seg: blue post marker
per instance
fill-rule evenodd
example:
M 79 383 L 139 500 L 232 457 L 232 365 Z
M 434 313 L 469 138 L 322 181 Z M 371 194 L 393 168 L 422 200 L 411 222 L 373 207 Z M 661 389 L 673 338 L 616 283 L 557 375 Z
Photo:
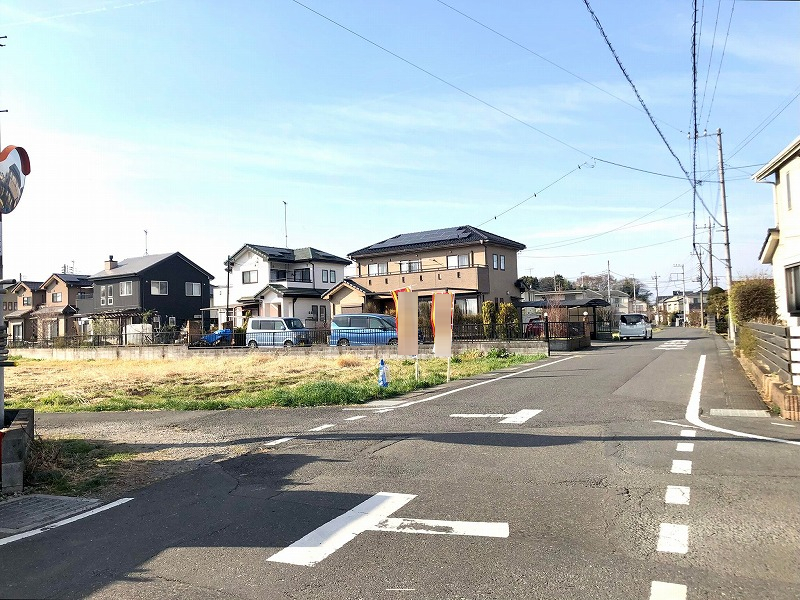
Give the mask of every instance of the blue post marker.
M 388 367 L 385 363 L 383 359 L 381 359 L 378 368 L 378 385 L 384 388 L 388 387 Z

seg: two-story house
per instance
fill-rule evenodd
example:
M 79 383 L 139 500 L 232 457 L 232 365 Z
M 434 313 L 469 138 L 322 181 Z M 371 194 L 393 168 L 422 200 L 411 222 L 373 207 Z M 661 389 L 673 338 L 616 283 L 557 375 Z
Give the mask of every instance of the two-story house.
M 16 298 L 15 309 L 8 312 L 5 317 L 9 330 L 9 343 L 13 345 L 38 339 L 37 322 L 29 317 L 34 310 L 44 302 L 44 293 L 41 289 L 42 281 L 25 281 L 16 282 L 7 292 Z
M 89 276 L 63 273 L 57 273 L 52 275 L 40 286 L 39 291 L 43 293 L 41 303 L 27 316 L 34 324 L 38 339 L 44 340 L 73 335 L 80 333 L 77 325 L 78 321 L 73 317 L 77 312 L 77 299 L 89 282 Z
M 525 249 L 526 245 L 468 225 L 420 232 L 401 234 L 350 253 L 349 258 L 356 262 L 356 275 L 346 278 L 323 296 L 330 300 L 335 314 L 351 312 L 387 311 L 394 308 L 391 294 L 393 290 L 408 288 L 418 292 L 422 301 L 438 291 L 454 293 L 456 305 L 466 314 L 480 314 L 480 307 L 484 302 L 505 303 L 519 300 L 520 291 L 517 285 L 517 253 Z
M 156 326 L 180 328 L 189 320 L 202 321 L 202 308 L 207 307 L 210 294 L 210 281 L 213 276 L 179 252 L 141 256 L 115 261 L 111 255 L 104 265 L 105 269 L 87 278 L 92 288 L 84 288 L 82 297 L 77 302 L 80 317 L 84 320 L 102 319 L 117 323 L 121 331 L 126 325 L 139 324 L 149 319 Z
M 326 327 L 330 319 L 330 303 L 322 298 L 323 294 L 344 278 L 344 267 L 350 264 L 349 260 L 311 247 L 292 249 L 250 244 L 245 244 L 230 256 L 227 266 L 229 281 L 223 286 L 216 287 L 213 296 L 212 310 L 220 324 L 231 322 L 236 326 L 241 326 L 246 316 L 279 316 L 300 318 L 309 327 Z
M 761 263 L 772 265 L 774 285 L 776 294 L 777 310 L 779 318 L 791 326 L 800 325 L 800 192 L 800 136 L 799 136 L 753 176 L 754 181 L 773 184 L 773 199 L 775 227 L 769 229 L 759 257 Z M 774 176 L 774 181 L 767 181 L 769 176 Z

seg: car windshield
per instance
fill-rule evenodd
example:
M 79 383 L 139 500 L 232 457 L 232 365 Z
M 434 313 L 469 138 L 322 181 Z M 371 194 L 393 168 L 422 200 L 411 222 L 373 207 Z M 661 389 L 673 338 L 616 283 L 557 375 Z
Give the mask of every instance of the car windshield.
M 622 315 L 619 320 L 624 324 L 629 325 L 633 325 L 641 323 L 644 319 L 643 315 L 635 314 L 630 315 Z
M 303 324 L 301 320 L 296 318 L 289 318 L 291 319 L 286 319 L 286 323 L 288 328 L 291 329 L 300 329 L 304 328 Z

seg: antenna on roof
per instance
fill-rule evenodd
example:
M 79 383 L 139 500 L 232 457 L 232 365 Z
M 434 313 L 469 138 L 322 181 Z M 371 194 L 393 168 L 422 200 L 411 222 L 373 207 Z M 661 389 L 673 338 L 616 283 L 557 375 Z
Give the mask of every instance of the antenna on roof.
M 145 256 L 149 255 L 148 254 L 147 239 L 148 232 L 145 228 L 144 232 L 145 236 Z
M 285 247 L 288 248 L 288 238 L 287 217 L 287 202 L 283 200 L 284 208 L 284 214 L 285 236 Z

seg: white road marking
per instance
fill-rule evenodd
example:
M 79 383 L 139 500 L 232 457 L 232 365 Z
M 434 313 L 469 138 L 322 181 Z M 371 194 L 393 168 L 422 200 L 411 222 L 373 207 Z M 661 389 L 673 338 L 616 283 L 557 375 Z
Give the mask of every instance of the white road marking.
M 496 413 L 472 414 L 451 414 L 450 417 L 465 418 L 503 418 L 499 423 L 521 424 L 543 411 L 540 409 L 524 409 L 515 413 L 509 414 Z
M 327 424 L 306 430 L 309 431 L 313 431 L 311 432 L 321 431 L 330 428 L 335 427 L 335 424 Z
M 657 423 L 676 426 L 683 427 L 688 427 L 684 424 L 682 424 L 670 421 L 658 420 L 654 420 L 651 422 Z
M 376 409 L 375 414 L 379 414 L 386 413 L 396 410 L 393 408 L 385 408 L 383 409 L 377 410 Z
M 678 474 L 691 474 L 692 470 L 692 461 L 688 460 L 673 460 L 672 465 L 671 472 Z
M 786 427 L 795 428 L 796 426 L 788 424 L 772 422 L 770 423 L 773 425 Z
M 690 488 L 687 486 L 667 486 L 665 497 L 665 504 L 673 504 L 688 505 L 690 501 Z
M 654 348 L 654 350 L 683 350 L 690 342 L 690 340 L 669 340 Z
M 530 372 L 539 369 L 557 364 L 569 360 L 576 358 L 576 356 L 571 356 L 534 367 L 511 373 L 492 379 L 485 380 L 456 389 L 451 390 L 425 398 L 404 403 L 397 406 L 399 408 L 407 407 L 416 404 L 429 401 L 455 393 L 479 386 L 497 382 L 498 381 Z
M 505 538 L 509 536 L 509 527 L 507 523 L 493 522 L 474 522 L 431 520 L 400 518 L 386 518 L 370 529 L 377 531 L 389 531 L 407 533 L 459 535 Z
M 275 446 L 289 441 L 295 439 L 292 437 L 284 437 L 286 438 L 282 438 L 266 443 L 265 446 Z
M 687 596 L 687 587 L 684 585 L 657 581 L 653 581 L 651 584 L 651 591 L 649 600 L 686 600 Z
M 699 361 L 696 373 L 693 387 L 687 407 L 685 417 L 687 421 L 705 430 L 729 434 L 734 436 L 755 439 L 800 446 L 800 441 L 787 440 L 757 435 L 721 428 L 704 423 L 699 417 L 700 405 L 700 398 L 702 387 L 702 381 L 706 359 L 706 355 L 701 355 Z
M 680 432 L 681 437 L 696 437 L 696 430 L 690 429 L 685 429 Z
M 718 409 L 712 408 L 710 411 L 710 416 L 739 417 L 746 417 L 767 418 L 771 417 L 768 411 L 764 409 L 759 410 L 739 409 Z
M 123 498 L 105 505 L 74 516 L 39 528 L 0 539 L 0 546 L 4 545 L 45 532 L 99 513 L 110 509 L 133 500 L 133 498 Z
M 693 452 L 694 448 L 694 443 L 678 443 L 676 449 L 676 451 L 681 452 Z
M 499 422 L 501 423 L 520 424 L 524 423 L 536 415 L 543 411 L 539 409 L 535 409 L 527 410 L 523 409 L 513 414 L 509 415 L 504 419 Z
M 668 523 L 662 523 L 660 526 L 659 537 L 656 551 L 663 552 L 684 554 L 688 552 L 688 526 Z
M 344 420 L 348 421 L 352 421 L 361 419 L 366 418 L 367 415 L 356 415 L 358 416 L 349 417 Z
M 353 539 L 359 534 L 366 531 L 379 531 L 401 533 L 416 533 L 481 536 L 486 537 L 509 537 L 508 523 L 495 523 L 425 520 L 388 517 L 416 497 L 416 495 L 380 492 L 345 513 L 323 525 L 267 559 L 271 561 L 307 566 L 312 566 L 318 563 Z

